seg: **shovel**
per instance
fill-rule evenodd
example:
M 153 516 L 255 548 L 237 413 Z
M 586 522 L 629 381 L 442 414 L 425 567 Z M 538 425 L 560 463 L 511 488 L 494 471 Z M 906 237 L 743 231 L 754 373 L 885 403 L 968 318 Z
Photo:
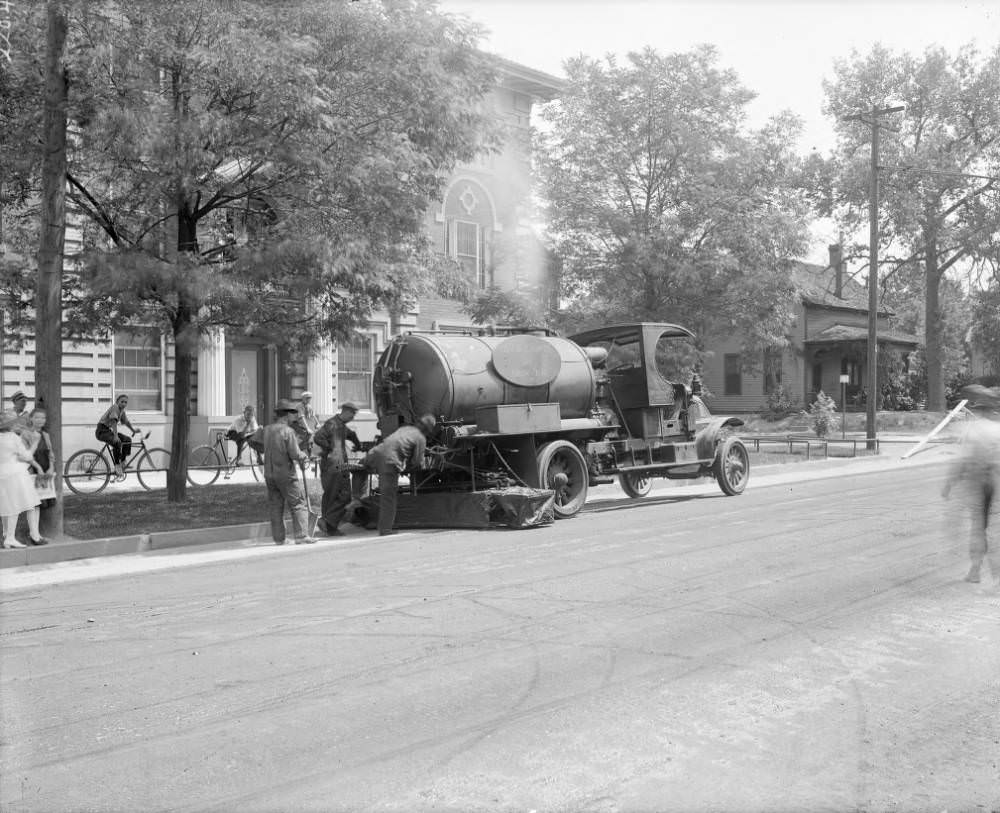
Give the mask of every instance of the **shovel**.
M 320 515 L 315 512 L 312 508 L 309 485 L 306 476 L 305 465 L 300 461 L 300 468 L 303 480 L 303 488 L 309 519 L 307 523 L 307 532 L 309 537 L 314 539 L 316 529 Z

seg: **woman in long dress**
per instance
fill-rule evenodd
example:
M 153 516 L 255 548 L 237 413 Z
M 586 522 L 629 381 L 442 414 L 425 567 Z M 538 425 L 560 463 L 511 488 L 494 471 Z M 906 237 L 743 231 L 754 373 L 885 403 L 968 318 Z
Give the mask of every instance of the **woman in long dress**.
M 3 548 L 21 548 L 26 546 L 15 538 L 15 533 L 19 514 L 27 512 L 29 531 L 32 541 L 41 540 L 39 529 L 39 499 L 31 476 L 24 464 L 30 464 L 37 472 L 42 472 L 19 436 L 11 430 L 18 421 L 17 416 L 7 412 L 0 417 L 0 514 L 3 530 Z

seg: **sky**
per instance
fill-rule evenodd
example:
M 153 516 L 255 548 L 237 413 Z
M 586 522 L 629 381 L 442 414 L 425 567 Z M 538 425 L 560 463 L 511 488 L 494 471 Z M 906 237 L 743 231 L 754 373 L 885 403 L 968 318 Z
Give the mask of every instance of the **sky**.
M 800 153 L 829 152 L 834 144 L 832 124 L 823 114 L 823 78 L 831 78 L 834 60 L 849 57 L 853 49 L 866 54 L 877 41 L 896 51 L 923 52 L 928 46 L 939 45 L 953 52 L 970 42 L 986 54 L 1000 45 L 1000 0 L 913 0 L 820 2 L 816 0 L 784 0 L 779 2 L 707 0 L 695 3 L 664 0 L 439 0 L 439 8 L 446 13 L 463 15 L 489 29 L 481 47 L 511 60 L 561 77 L 563 61 L 582 53 L 596 58 L 611 53 L 622 55 L 649 46 L 664 54 L 685 51 L 705 42 L 717 47 L 720 65 L 735 70 L 744 85 L 758 95 L 748 109 L 749 124 L 756 127 L 783 110 L 792 110 L 804 119 L 804 132 L 797 146 Z M 825 245 L 834 235 L 816 234 L 817 250 L 825 255 Z

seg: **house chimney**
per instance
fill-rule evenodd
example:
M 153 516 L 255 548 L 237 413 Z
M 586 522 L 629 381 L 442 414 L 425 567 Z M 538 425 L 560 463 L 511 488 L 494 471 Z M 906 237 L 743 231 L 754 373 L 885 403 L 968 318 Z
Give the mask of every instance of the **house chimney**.
M 838 298 L 843 298 L 843 279 L 844 265 L 842 244 L 828 244 L 829 258 L 829 266 L 833 269 L 835 282 L 834 295 Z

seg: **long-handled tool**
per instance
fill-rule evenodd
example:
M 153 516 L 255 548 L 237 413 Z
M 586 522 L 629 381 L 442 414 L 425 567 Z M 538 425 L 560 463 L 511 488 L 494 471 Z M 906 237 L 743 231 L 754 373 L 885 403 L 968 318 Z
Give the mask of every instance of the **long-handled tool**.
M 305 465 L 301 460 L 299 464 L 302 475 L 304 496 L 309 517 L 306 529 L 309 537 L 314 538 L 320 515 L 314 512 L 311 502 L 309 486 L 306 476 Z

